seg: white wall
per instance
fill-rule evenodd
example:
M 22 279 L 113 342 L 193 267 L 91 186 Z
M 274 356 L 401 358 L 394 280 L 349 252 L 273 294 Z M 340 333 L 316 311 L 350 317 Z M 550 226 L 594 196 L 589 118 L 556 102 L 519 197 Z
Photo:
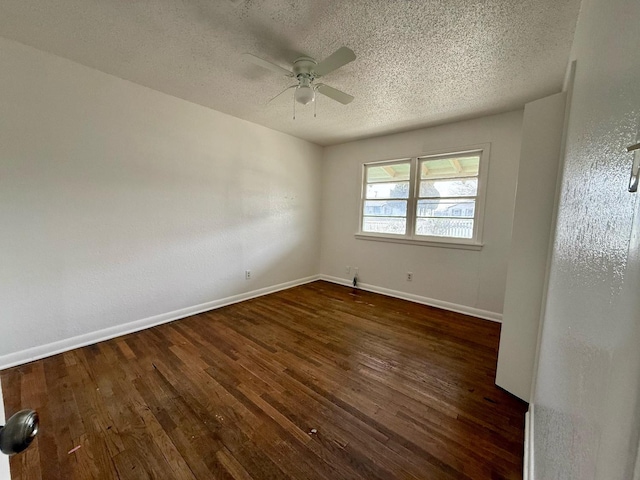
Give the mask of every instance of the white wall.
M 555 207 L 557 178 L 565 116 L 566 94 L 560 93 L 525 104 L 513 223 L 508 263 L 504 310 L 495 383 L 529 403 L 544 292 L 553 216 Z
M 633 473 L 640 431 L 640 207 L 638 194 L 627 193 L 627 188 L 633 155 L 625 152 L 625 147 L 637 141 L 640 124 L 640 3 L 636 0 L 583 0 L 572 53 L 577 62 L 569 120 L 563 182 L 534 395 L 534 462 L 536 479 L 622 480 L 637 478 L 639 472 Z
M 442 304 L 488 318 L 500 319 L 503 305 L 520 144 L 522 111 L 508 113 L 408 132 L 351 142 L 326 148 L 324 156 L 321 244 L 321 274 L 346 279 L 345 266 L 358 266 L 361 283 L 413 296 L 433 304 Z M 413 156 L 433 151 L 458 148 L 491 142 L 491 151 L 485 213 L 483 248 L 478 251 L 362 240 L 353 237 L 357 230 L 361 189 L 362 165 L 367 162 Z M 413 282 L 406 282 L 406 271 L 413 271 Z
M 118 332 L 123 324 L 314 275 L 318 273 L 320 185 L 322 149 L 310 143 L 113 77 L 52 55 L 0 38 L 0 253 L 0 293 L 1 317 L 0 367 L 25 358 L 16 352 L 99 331 Z M 244 269 L 252 269 L 253 279 L 245 281 Z

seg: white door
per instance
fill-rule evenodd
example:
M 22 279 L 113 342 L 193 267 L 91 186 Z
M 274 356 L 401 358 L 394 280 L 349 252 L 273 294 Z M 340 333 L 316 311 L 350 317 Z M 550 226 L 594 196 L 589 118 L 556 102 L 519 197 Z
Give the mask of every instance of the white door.
M 10 480 L 9 463 L 9 459 L 7 456 L 0 454 L 0 480 Z M 0 387 L 0 425 L 4 425 L 5 416 L 1 385 Z

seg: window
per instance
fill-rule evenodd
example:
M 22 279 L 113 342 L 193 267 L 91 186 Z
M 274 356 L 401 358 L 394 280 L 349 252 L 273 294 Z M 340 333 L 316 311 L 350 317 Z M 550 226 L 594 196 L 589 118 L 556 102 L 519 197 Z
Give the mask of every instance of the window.
M 380 165 L 365 165 L 365 198 L 363 204 L 363 214 L 362 231 L 389 234 L 396 234 L 405 235 L 407 226 L 407 213 L 410 185 L 410 162 L 403 162 L 399 163 L 387 163 Z
M 361 212 L 361 223 L 357 237 L 416 243 L 439 243 L 480 246 L 485 181 L 487 166 L 488 144 L 481 148 L 459 152 L 425 156 L 393 161 L 364 164 Z

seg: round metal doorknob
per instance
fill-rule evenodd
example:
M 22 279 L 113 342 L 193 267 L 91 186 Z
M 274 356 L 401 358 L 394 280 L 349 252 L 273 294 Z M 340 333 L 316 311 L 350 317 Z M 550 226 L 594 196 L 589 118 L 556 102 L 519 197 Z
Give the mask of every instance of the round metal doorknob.
M 12 455 L 24 451 L 32 442 L 38 433 L 39 423 L 39 418 L 36 411 L 27 409 L 20 411 L 7 420 L 6 424 L 0 428 L 0 451 L 7 455 Z

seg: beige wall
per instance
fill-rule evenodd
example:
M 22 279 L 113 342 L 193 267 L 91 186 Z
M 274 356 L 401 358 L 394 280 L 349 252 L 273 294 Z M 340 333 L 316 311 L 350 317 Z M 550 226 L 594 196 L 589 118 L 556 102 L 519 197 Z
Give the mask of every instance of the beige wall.
M 25 358 L 23 352 L 46 353 L 48 347 L 73 346 L 75 342 L 55 343 L 75 338 L 79 341 L 96 332 L 118 334 L 129 324 L 220 299 L 318 274 L 321 148 L 310 143 L 113 77 L 64 59 L 0 38 L 0 212 L 2 265 L 0 269 L 1 338 L 0 367 Z M 251 269 L 253 279 L 245 281 L 244 272 Z
M 640 204 L 638 196 L 627 191 L 634 154 L 626 152 L 626 147 L 640 140 L 640 27 L 640 3 L 636 0 L 583 0 L 580 11 L 572 53 L 576 66 L 569 117 L 560 201 L 533 400 L 534 406 L 534 465 L 536 479 L 593 480 L 624 480 L 640 478 L 640 465 L 635 465 L 640 435 L 640 226 Z
M 520 144 L 522 111 L 508 113 L 408 132 L 352 142 L 326 148 L 324 153 L 321 243 L 321 274 L 346 280 L 345 266 L 358 266 L 361 283 L 376 287 L 382 287 L 383 291 L 497 320 L 501 318 L 504 295 Z M 481 251 L 381 242 L 354 238 L 358 225 L 362 171 L 362 165 L 367 162 L 412 156 L 428 152 L 449 149 L 453 149 L 491 142 L 483 240 L 484 246 Z M 413 282 L 406 281 L 406 271 L 413 271 Z

